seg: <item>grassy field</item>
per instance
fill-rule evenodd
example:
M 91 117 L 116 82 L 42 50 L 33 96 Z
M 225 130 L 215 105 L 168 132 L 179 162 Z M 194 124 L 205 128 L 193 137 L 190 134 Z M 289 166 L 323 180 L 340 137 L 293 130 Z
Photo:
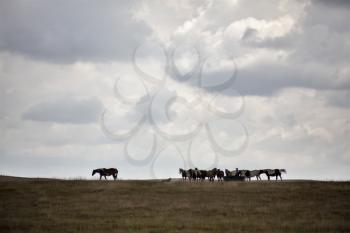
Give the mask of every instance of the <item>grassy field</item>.
M 262 182 L 245 182 L 201 183 L 154 181 L 102 181 L 26 179 L 0 177 L 0 232 L 149 232 L 284 232 L 350 232 L 350 182 L 314 182 L 310 181 Z

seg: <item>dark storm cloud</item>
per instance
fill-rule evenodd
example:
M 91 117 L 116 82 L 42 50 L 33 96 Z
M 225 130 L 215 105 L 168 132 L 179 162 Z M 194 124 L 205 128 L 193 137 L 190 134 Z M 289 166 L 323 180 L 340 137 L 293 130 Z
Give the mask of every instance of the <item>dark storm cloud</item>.
M 300 64 L 280 64 L 276 63 L 266 64 L 257 64 L 257 65 L 240 70 L 235 86 L 242 94 L 249 95 L 272 95 L 284 88 L 294 88 L 292 87 L 308 88 L 318 90 L 350 90 L 350 80 L 346 80 L 342 82 L 337 82 L 334 80 L 334 74 L 327 72 L 321 67 L 311 67 Z
M 320 66 L 309 66 L 301 64 L 289 64 L 274 62 L 262 62 L 239 69 L 239 66 L 236 79 L 232 81 L 231 91 L 225 91 L 225 95 L 236 95 L 236 89 L 243 95 L 262 96 L 272 96 L 282 89 L 287 88 L 308 88 L 318 90 L 328 90 L 343 91 L 350 90 L 350 79 L 342 78 L 345 80 L 339 81 L 335 79 L 339 79 L 340 75 L 335 74 Z M 207 80 L 218 80 L 232 76 L 232 70 L 222 70 L 205 74 Z M 217 92 L 215 88 L 210 86 L 202 88 L 210 92 Z M 198 86 L 197 82 L 193 82 L 187 81 L 188 85 Z M 218 82 L 211 82 L 215 85 L 219 85 L 224 82 L 216 81 Z M 170 76 L 175 79 L 177 77 Z M 222 89 L 218 89 L 219 93 Z
M 349 111 L 350 85 L 350 40 L 349 7 L 338 1 L 215 1 L 211 4 L 188 1 L 87 1 L 77 0 L 73 1 L 16 0 L 0 2 L 0 130 L 4 136 L 0 142 L 0 171 L 10 175 L 57 177 L 91 176 L 90 168 L 114 165 L 123 168 L 122 176 L 126 178 L 151 178 L 150 166 L 135 167 L 125 158 L 125 141 L 115 141 L 97 124 L 103 110 L 102 102 L 110 108 L 106 117 L 106 125 L 112 132 L 121 133 L 132 128 L 144 114 L 152 114 L 154 121 L 149 125 L 145 124 L 128 142 L 131 157 L 143 159 L 152 144 L 150 134 L 155 132 L 155 124 L 175 134 L 187 132 L 197 123 L 190 121 L 209 122 L 213 129 L 213 138 L 226 149 L 236 147 L 241 139 L 240 130 L 233 126 L 239 121 L 247 128 L 249 141 L 246 151 L 237 157 L 218 156 L 220 166 L 237 166 L 250 168 L 267 167 L 285 167 L 288 171 L 288 178 L 348 179 L 350 159 L 348 139 L 350 135 Z M 129 80 L 119 86 L 121 95 L 132 98 L 144 94 L 136 83 L 131 57 L 134 47 L 141 44 L 135 56 L 135 64 L 146 73 L 161 79 L 168 54 L 170 59 L 173 51 L 179 47 L 175 63 L 180 70 L 164 69 L 170 77 L 191 87 L 199 85 L 197 80 L 191 79 L 186 81 L 181 72 L 189 68 L 186 63 L 193 57 L 180 54 L 193 44 L 209 62 L 214 58 L 212 65 L 203 70 L 204 92 L 179 84 L 169 79 L 160 93 L 154 85 L 146 85 L 153 97 L 151 112 L 148 103 L 125 106 L 113 94 L 113 85 L 117 76 L 125 77 Z M 192 162 L 205 168 L 216 155 L 207 134 L 203 131 L 198 133 L 193 141 L 193 150 L 189 152 L 187 143 L 175 143 L 179 150 L 192 156 L 183 160 L 166 149 L 153 160 L 154 172 L 168 177 L 177 175 L 172 173 L 174 164 L 182 166 L 181 162 Z M 175 95 L 192 98 L 203 97 L 203 104 L 189 110 L 180 102 L 169 106 L 164 103 Z M 218 111 L 239 112 L 239 118 L 231 119 L 210 118 L 214 112 L 206 109 L 205 101 L 210 101 Z M 232 57 L 236 60 L 238 73 L 233 83 L 226 83 L 227 78 L 233 76 L 232 64 L 227 61 Z M 158 44 L 146 43 L 149 39 L 166 42 L 169 53 L 164 55 Z M 161 147 L 173 144 L 168 140 L 156 140 Z M 238 99 L 236 90 L 246 97 Z M 217 88 L 210 86 L 224 83 Z M 190 120 L 181 120 L 188 115 Z M 194 72 L 198 77 L 200 72 Z
M 80 100 L 71 99 L 65 98 L 67 99 L 62 99 L 51 102 L 43 102 L 38 104 L 31 107 L 25 112 L 22 115 L 22 119 L 27 120 L 38 121 L 51 122 L 64 123 L 81 124 L 92 123 L 97 122 L 103 110 L 103 106 L 99 100 L 95 98 Z
M 0 1 L 0 50 L 16 53 L 23 54 L 32 58 L 61 63 L 70 63 L 78 60 L 89 61 L 101 61 L 111 60 L 130 59 L 130 55 L 135 47 L 143 41 L 146 36 L 150 34 L 150 29 L 144 24 L 133 19 L 131 11 L 133 8 L 133 1 L 104 1 L 102 5 L 100 1 L 41 1 Z
M 245 95 L 252 95 L 269 96 L 273 95 L 282 89 L 293 87 L 308 88 L 318 90 L 350 90 L 350 80 L 348 76 L 344 75 L 337 77 L 333 74 L 341 70 L 345 70 L 349 64 L 350 56 L 350 25 L 347 18 L 350 14 L 350 1 L 313 1 L 306 7 L 304 16 L 295 21 L 294 28 L 282 36 L 262 38 L 258 36 L 258 29 L 247 27 L 238 43 L 240 48 L 255 49 L 267 49 L 273 58 L 279 50 L 285 51 L 287 55 L 278 59 L 271 60 L 268 54 L 266 60 L 260 59 L 258 63 L 251 64 L 242 68 L 238 67 L 238 75 L 234 87 Z M 208 79 L 216 80 L 218 76 L 222 76 L 225 71 L 221 69 L 220 73 L 213 72 Z M 228 71 L 226 76 L 230 75 Z
M 347 91 L 341 91 L 334 93 L 333 93 L 329 95 L 327 100 L 330 105 L 345 108 L 350 108 L 350 90 L 345 90 Z
M 327 6 L 334 7 L 350 7 L 350 1 L 346 0 L 331 0 L 333 1 L 325 0 L 313 0 L 313 4 L 317 4 L 319 3 L 323 4 Z
M 299 58 L 299 60 L 308 61 L 317 61 L 321 63 L 334 65 L 335 64 L 347 62 L 350 58 L 350 46 L 348 42 L 350 38 L 350 24 L 347 23 L 350 13 L 350 5 L 342 3 L 342 1 L 329 1 L 325 2 L 313 1 L 311 5 L 307 9 L 305 17 L 301 23 L 301 27 L 303 31 L 299 36 L 294 38 L 297 42 L 297 48 L 294 56 Z

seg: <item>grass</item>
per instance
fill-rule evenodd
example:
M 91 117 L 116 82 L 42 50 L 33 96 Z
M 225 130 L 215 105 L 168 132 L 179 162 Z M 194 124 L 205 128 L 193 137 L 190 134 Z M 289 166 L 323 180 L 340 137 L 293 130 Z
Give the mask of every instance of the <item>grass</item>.
M 312 182 L 308 181 L 284 182 L 245 182 L 201 183 L 146 181 L 106 181 L 25 179 L 6 179 L 0 176 L 0 232 L 141 232 L 285 232 L 350 232 L 350 182 Z

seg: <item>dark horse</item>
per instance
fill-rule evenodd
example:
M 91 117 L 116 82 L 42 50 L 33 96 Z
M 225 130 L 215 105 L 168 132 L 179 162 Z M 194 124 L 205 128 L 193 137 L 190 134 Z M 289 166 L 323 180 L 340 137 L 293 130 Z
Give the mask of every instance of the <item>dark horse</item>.
M 276 178 L 277 181 L 279 176 L 282 181 L 282 177 L 281 173 L 286 173 L 286 170 L 284 169 L 265 169 L 264 168 L 263 173 L 265 173 L 268 178 L 268 180 L 270 180 L 270 176 L 275 176 Z
M 185 170 L 181 168 L 179 168 L 179 174 L 183 175 L 182 176 L 183 181 L 187 179 L 187 178 L 190 179 L 190 172 L 187 170 Z
M 217 170 L 218 170 L 217 168 L 213 168 L 213 169 L 207 171 L 206 177 L 207 176 L 209 180 L 210 181 L 214 182 L 215 177 L 217 174 Z
M 118 169 L 114 168 L 108 168 L 110 169 L 104 168 L 101 168 L 93 170 L 92 175 L 93 176 L 95 175 L 93 174 L 99 173 L 100 177 L 100 181 L 103 176 L 107 181 L 106 175 L 107 176 L 113 176 L 114 180 L 118 179 L 117 178 L 118 173 Z
M 217 169 L 217 174 L 216 174 L 218 181 L 223 181 L 224 176 L 225 174 L 223 173 L 225 172 L 219 169 Z

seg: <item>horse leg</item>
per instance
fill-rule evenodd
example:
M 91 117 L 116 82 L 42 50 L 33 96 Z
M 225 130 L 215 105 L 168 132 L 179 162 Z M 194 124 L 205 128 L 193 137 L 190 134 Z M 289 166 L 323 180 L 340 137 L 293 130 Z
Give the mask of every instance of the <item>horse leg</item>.
M 101 180 L 102 176 L 101 174 L 100 176 L 100 180 Z
M 107 180 L 106 175 L 104 175 L 105 180 Z

